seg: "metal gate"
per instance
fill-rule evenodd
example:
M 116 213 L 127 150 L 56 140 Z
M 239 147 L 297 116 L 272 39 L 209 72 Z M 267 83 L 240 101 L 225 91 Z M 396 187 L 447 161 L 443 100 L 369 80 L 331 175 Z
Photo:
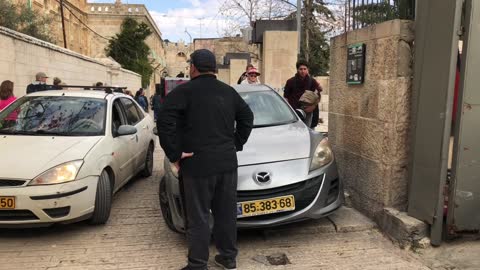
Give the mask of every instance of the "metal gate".
M 450 185 L 449 203 L 448 210 L 448 226 L 450 234 L 460 231 L 474 231 L 478 232 L 480 228 L 480 77 L 479 73 L 480 69 L 480 1 L 476 0 L 469 0 L 465 2 L 465 34 L 462 58 L 460 89 L 458 100 L 458 110 L 455 129 L 455 133 L 454 154 L 452 168 L 452 177 Z
M 415 53 L 415 66 L 412 119 L 412 154 L 408 214 L 431 224 L 431 240 L 433 245 L 440 245 L 445 229 L 445 221 L 449 228 L 448 232 L 469 231 L 478 231 L 480 226 L 480 155 L 480 79 L 478 72 L 480 66 L 480 1 L 476 0 L 425 0 L 417 2 Z M 446 186 L 454 91 L 459 36 L 464 32 L 464 40 L 460 85 L 458 97 L 458 108 L 456 120 L 453 160 L 453 170 L 448 192 L 444 190 Z M 445 198 L 447 194 L 449 199 L 447 219 L 444 214 Z M 466 15 L 461 25 L 462 14 Z

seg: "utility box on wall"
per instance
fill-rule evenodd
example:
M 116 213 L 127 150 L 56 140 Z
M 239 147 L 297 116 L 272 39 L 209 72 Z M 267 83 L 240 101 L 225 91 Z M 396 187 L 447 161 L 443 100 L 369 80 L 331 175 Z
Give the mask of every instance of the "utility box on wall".
M 359 43 L 357 44 L 349 45 L 347 49 L 347 65 L 346 80 L 347 84 L 361 84 L 364 82 L 365 66 L 365 61 L 366 45 L 363 43 Z

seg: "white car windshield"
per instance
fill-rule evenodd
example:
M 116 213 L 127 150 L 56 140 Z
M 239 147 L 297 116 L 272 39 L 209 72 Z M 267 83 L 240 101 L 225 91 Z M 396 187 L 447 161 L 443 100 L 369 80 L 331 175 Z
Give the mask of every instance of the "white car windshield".
M 0 134 L 25 135 L 48 136 L 48 135 L 67 136 L 94 136 L 103 135 L 105 131 L 106 111 L 106 100 L 102 99 L 80 97 L 52 96 L 26 96 L 17 100 L 9 106 L 0 112 Z
M 263 127 L 281 125 L 291 123 L 298 121 L 297 117 L 287 104 L 279 95 L 272 91 L 257 91 L 253 92 L 243 92 L 239 93 L 240 95 L 245 101 L 248 104 L 254 115 L 254 127 Z

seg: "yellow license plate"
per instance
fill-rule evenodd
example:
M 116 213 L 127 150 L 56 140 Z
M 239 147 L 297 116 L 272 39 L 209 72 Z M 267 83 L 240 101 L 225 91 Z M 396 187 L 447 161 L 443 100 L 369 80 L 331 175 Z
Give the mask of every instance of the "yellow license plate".
M 0 209 L 15 209 L 15 197 L 0 197 Z
M 293 195 L 272 198 L 260 200 L 240 202 L 237 203 L 237 218 L 247 217 L 251 216 L 264 215 L 275 213 L 295 210 L 295 200 Z

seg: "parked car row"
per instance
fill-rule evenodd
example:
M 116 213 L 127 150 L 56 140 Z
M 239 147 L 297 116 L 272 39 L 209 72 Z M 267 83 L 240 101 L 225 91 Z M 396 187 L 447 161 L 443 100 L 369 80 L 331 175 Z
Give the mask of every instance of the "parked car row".
M 152 176 L 156 129 L 152 117 L 143 111 L 132 98 L 124 94 L 79 90 L 56 90 L 33 93 L 20 98 L 0 112 L 0 227 L 41 226 L 87 220 L 94 225 L 108 222 L 114 193 L 139 173 L 143 177 Z M 236 89 L 254 113 L 254 128 L 244 150 L 238 153 L 239 162 L 237 195 L 238 199 L 237 215 L 239 228 L 254 228 L 279 225 L 309 219 L 316 219 L 329 215 L 343 204 L 342 182 L 339 178 L 334 156 L 326 136 L 307 127 L 303 122 L 305 115 L 303 111 L 294 111 L 282 97 L 266 85 L 237 85 Z M 175 167 L 165 157 L 164 162 L 165 174 L 159 184 L 159 200 L 163 218 L 170 229 L 177 232 L 185 232 L 184 208 L 181 187 L 181 180 Z

